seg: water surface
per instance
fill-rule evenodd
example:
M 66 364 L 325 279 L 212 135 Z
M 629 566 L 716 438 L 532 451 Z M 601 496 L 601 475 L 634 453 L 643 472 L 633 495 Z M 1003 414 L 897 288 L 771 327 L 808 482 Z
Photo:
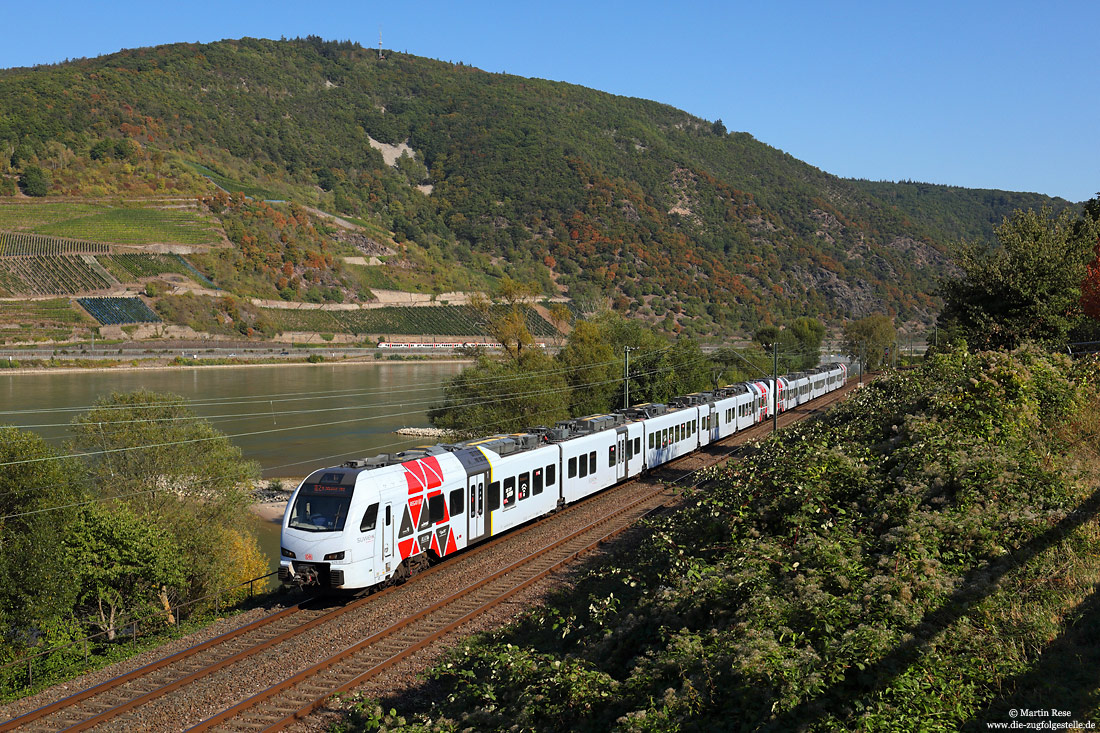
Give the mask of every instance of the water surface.
M 443 381 L 462 370 L 463 364 L 432 362 L 377 363 L 220 367 L 143 370 L 116 369 L 58 373 L 0 374 L 0 423 L 34 431 L 59 448 L 70 435 L 67 424 L 104 395 L 143 389 L 183 396 L 196 414 L 207 419 L 242 450 L 244 458 L 259 461 L 265 477 L 297 476 L 347 460 L 425 443 L 424 438 L 402 439 L 392 433 L 403 426 L 427 426 L 426 410 L 441 398 Z

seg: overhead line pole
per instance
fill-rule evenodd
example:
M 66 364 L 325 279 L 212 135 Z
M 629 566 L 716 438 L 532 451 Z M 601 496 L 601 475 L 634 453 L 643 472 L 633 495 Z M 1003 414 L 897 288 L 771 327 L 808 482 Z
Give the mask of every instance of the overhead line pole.
M 773 342 L 773 381 L 772 393 L 773 433 L 777 431 L 778 407 L 779 407 L 778 400 L 779 390 L 777 368 L 777 342 Z
M 623 409 L 629 409 L 630 405 L 629 398 L 629 352 L 636 349 L 637 347 L 624 346 L 624 400 Z

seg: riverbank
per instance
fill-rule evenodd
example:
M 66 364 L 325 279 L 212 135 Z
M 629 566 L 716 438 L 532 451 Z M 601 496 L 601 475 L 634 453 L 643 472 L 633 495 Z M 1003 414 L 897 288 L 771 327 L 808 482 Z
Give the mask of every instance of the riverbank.
M 287 503 L 293 492 L 305 477 L 279 477 L 265 480 L 266 485 L 254 490 L 253 495 L 254 501 L 249 507 L 250 512 L 266 522 L 279 523 L 283 517 Z
M 135 364 L 133 360 L 85 366 L 43 366 L 0 368 L 0 375 L 91 373 L 98 372 L 206 369 L 252 367 L 327 366 L 406 363 L 404 364 L 434 364 L 471 363 L 471 359 L 452 356 L 404 355 L 379 355 L 374 357 L 327 358 L 323 361 L 310 362 L 306 359 L 272 361 L 248 360 L 244 359 L 230 363 L 174 363 L 176 359 L 156 358 L 145 359 Z

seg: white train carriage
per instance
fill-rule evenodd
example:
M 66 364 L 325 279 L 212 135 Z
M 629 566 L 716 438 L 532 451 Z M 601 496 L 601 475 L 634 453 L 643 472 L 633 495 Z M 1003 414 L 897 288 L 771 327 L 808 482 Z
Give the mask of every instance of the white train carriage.
M 643 420 L 645 435 L 645 466 L 650 469 L 668 462 L 691 452 L 698 447 L 698 408 L 689 408 L 670 410 L 668 405 L 660 404 L 645 405 L 651 409 L 652 415 Z
M 827 390 L 832 391 L 838 389 L 844 385 L 847 379 L 847 365 L 840 362 L 834 362 L 827 365 Z
M 809 374 L 805 372 L 798 372 L 790 376 L 792 396 L 794 400 L 793 404 L 787 403 L 792 407 L 807 403 L 810 399 L 811 379 Z
M 469 514 L 472 542 L 494 536 L 552 511 L 559 505 L 561 486 L 558 470 L 561 460 L 561 446 L 543 442 L 540 435 L 528 433 L 495 436 L 465 443 L 455 447 L 456 454 L 466 455 L 468 489 L 472 483 L 474 500 L 479 506 Z M 484 460 L 484 464 L 468 452 L 476 448 Z M 485 509 L 480 509 L 481 493 L 484 489 Z
M 711 433 L 711 422 L 717 422 L 715 393 L 711 392 L 700 392 L 674 398 L 669 403 L 673 409 L 686 409 L 693 412 L 691 419 L 694 423 L 694 429 L 692 438 L 693 450 L 712 442 Z
M 561 439 L 562 499 L 567 503 L 586 497 L 616 483 L 627 475 L 625 460 L 627 432 L 625 425 L 626 419 L 622 414 L 593 416 L 559 423 L 551 433 L 553 437 Z M 574 436 L 567 439 L 555 431 L 564 431 Z
M 817 368 L 811 371 L 811 399 L 815 399 L 822 396 L 827 393 L 826 384 L 826 379 L 827 371 L 821 368 Z
M 715 407 L 718 414 L 717 421 L 717 429 L 712 431 L 711 439 L 716 440 L 724 438 L 751 424 L 751 406 L 753 398 L 753 393 L 744 383 L 719 388 L 715 392 L 716 398 Z

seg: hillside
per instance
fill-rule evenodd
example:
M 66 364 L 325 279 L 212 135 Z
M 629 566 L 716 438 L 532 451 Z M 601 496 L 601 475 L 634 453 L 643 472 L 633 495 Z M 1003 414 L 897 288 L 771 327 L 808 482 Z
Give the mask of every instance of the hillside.
M 949 240 L 986 231 L 1000 204 L 979 208 L 963 197 L 938 197 L 934 206 L 907 185 L 842 180 L 740 133 L 657 102 L 616 96 L 567 84 L 487 72 L 388 51 L 384 59 L 357 45 L 309 38 L 281 42 L 251 39 L 147 48 L 51 66 L 0 71 L 0 151 L 0 193 L 19 196 L 13 178 L 39 167 L 49 177 L 49 197 L 206 197 L 196 216 L 216 216 L 230 246 L 207 248 L 192 262 L 221 289 L 243 296 L 296 300 L 368 300 L 370 287 L 388 287 L 434 293 L 490 287 L 501 276 L 539 283 L 546 295 L 566 294 L 580 303 L 602 302 L 675 333 L 714 337 L 806 314 L 831 322 L 882 310 L 916 323 L 927 323 L 937 308 L 935 290 Z M 305 205 L 344 215 L 361 228 L 343 237 Z M 344 266 L 341 256 L 372 254 L 373 249 L 392 253 L 383 268 Z M 1004 205 L 1068 204 L 1035 194 L 1005 194 Z M 216 185 L 254 200 L 217 193 Z

